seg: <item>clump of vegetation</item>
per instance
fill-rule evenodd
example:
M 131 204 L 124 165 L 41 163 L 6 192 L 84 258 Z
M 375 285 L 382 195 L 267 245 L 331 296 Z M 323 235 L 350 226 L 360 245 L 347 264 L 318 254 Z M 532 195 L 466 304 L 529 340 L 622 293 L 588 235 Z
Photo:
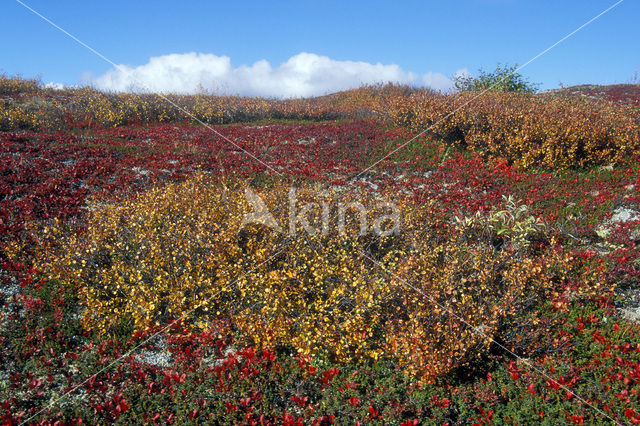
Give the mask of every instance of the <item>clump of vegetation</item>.
M 456 89 L 463 91 L 485 91 L 492 90 L 506 92 L 511 92 L 534 93 L 537 91 L 537 85 L 528 81 L 521 73 L 517 72 L 518 68 L 517 65 L 509 66 L 503 66 L 499 64 L 494 71 L 489 72 L 479 69 L 479 76 L 463 75 L 457 76 L 454 81 Z
M 46 229 L 59 248 L 47 245 L 38 258 L 48 261 L 40 266 L 48 272 L 47 278 L 78 290 L 83 311 L 82 324 L 99 335 L 121 332 L 123 320 L 134 331 L 184 318 L 185 323 L 201 330 L 216 329 L 216 324 L 231 324 L 227 332 L 241 343 L 263 348 L 284 347 L 298 353 L 324 357 L 341 363 L 362 359 L 397 358 L 407 371 L 429 381 L 471 362 L 488 348 L 492 339 L 504 338 L 510 319 L 537 304 L 528 297 L 537 294 L 536 300 L 545 300 L 550 291 L 558 291 L 572 267 L 568 259 L 549 252 L 549 243 L 537 247 L 537 254 L 528 249 L 528 239 L 536 229 L 534 219 L 510 200 L 505 210 L 452 225 L 430 205 L 418 205 L 400 200 L 403 212 L 403 231 L 381 237 L 370 231 L 375 209 L 368 213 L 366 233 L 361 232 L 361 217 L 350 217 L 347 224 L 351 232 L 319 232 L 309 235 L 301 229 L 292 236 L 262 225 L 243 226 L 243 218 L 251 211 L 241 190 L 223 190 L 200 176 L 190 180 L 154 189 L 132 201 L 95 207 L 89 216 L 86 230 L 79 234 L 62 232 L 63 228 Z M 298 189 L 298 204 L 330 206 L 312 187 L 303 186 Z M 264 196 L 270 206 L 286 205 L 287 188 L 277 183 Z M 323 225 L 319 208 L 302 221 L 319 230 Z M 605 283 L 590 279 L 583 284 L 591 292 L 601 290 Z M 339 213 L 333 212 L 329 219 L 339 221 Z M 342 203 L 355 202 L 356 198 L 340 199 Z M 278 217 L 284 221 L 288 212 L 280 212 Z
M 40 78 L 29 79 L 25 79 L 17 77 L 9 77 L 3 73 L 0 76 L 0 95 L 16 95 L 26 93 L 39 93 L 42 89 L 42 84 Z
M 490 158 L 501 158 L 526 168 L 539 167 L 557 170 L 575 169 L 598 165 L 620 164 L 636 152 L 640 144 L 640 130 L 637 116 L 630 108 L 617 106 L 612 103 L 581 99 L 557 97 L 541 97 L 526 93 L 489 91 L 479 97 L 473 92 L 463 91 L 453 95 L 414 94 L 406 98 L 398 98 L 387 111 L 390 118 L 396 125 L 409 125 L 416 131 L 428 130 L 431 134 L 448 143 L 462 148 L 477 151 Z

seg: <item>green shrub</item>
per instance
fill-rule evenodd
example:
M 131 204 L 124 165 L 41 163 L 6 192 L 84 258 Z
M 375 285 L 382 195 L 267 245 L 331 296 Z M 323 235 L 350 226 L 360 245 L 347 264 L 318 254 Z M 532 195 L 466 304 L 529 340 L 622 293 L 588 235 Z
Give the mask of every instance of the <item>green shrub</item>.
M 493 90 L 507 92 L 520 92 L 533 93 L 537 91 L 537 84 L 531 83 L 517 72 L 517 65 L 511 66 L 501 66 L 499 63 L 493 72 L 487 72 L 481 69 L 479 71 L 479 76 L 475 77 L 466 75 L 457 76 L 455 79 L 455 87 L 461 91 L 476 91 Z

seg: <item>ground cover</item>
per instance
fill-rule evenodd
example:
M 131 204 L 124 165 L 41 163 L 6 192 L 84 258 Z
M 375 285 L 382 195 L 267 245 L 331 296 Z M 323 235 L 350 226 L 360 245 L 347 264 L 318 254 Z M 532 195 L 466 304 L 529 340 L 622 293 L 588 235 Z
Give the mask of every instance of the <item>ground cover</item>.
M 436 116 L 438 99 L 387 88 L 387 92 L 356 92 L 322 100 L 340 112 L 340 119 L 283 121 L 261 116 L 261 121 L 207 127 L 184 120 L 121 124 L 79 121 L 59 128 L 10 128 L 0 134 L 0 272 L 2 279 L 0 319 L 0 407 L 3 423 L 64 424 L 120 422 L 293 424 L 368 423 L 426 424 L 557 423 L 639 423 L 638 245 L 640 171 L 637 166 L 633 114 L 626 106 L 591 104 L 575 111 L 613 111 L 625 128 L 625 144 L 595 123 L 608 146 L 548 132 L 571 146 L 592 146 L 594 155 L 578 165 L 561 151 L 555 157 L 533 155 L 526 165 L 503 149 L 510 137 L 485 149 L 459 136 L 481 137 L 477 123 L 448 135 L 438 131 L 419 135 L 418 122 L 402 123 L 380 116 L 381 105 L 403 105 Z M 308 217 L 311 227 L 322 230 L 321 205 L 331 207 L 328 234 L 288 233 L 290 188 L 296 188 L 299 204 L 316 203 Z M 253 209 L 246 197 L 246 187 L 259 194 L 285 232 L 254 224 L 241 230 L 242 217 Z M 382 200 L 399 206 L 403 220 L 400 232 L 380 238 L 371 232 Z M 368 232 L 361 236 L 357 216 L 350 210 L 344 235 L 337 232 L 339 205 L 358 202 L 368 207 Z M 539 105 L 566 118 L 564 104 L 512 99 L 511 107 Z M 13 100 L 39 89 L 29 86 L 2 92 Z M 474 109 L 477 118 L 492 117 L 487 103 Z M 492 135 L 506 126 L 499 122 L 483 134 Z M 361 172 L 398 147 L 402 147 L 372 168 Z M 468 116 L 445 129 L 468 123 Z M 587 133 L 590 120 L 576 128 Z

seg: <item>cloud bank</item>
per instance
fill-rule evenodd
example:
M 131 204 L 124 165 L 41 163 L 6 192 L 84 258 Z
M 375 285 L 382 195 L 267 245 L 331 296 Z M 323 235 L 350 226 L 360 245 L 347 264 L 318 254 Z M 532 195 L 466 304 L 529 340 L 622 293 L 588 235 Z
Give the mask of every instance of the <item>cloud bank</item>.
M 198 93 L 204 90 L 218 94 L 224 94 L 283 98 L 316 96 L 369 84 L 392 82 L 427 87 L 437 90 L 446 91 L 453 87 L 453 81 L 441 73 L 430 72 L 422 75 L 402 70 L 398 65 L 371 64 L 366 62 L 340 61 L 311 53 L 299 53 L 275 68 L 266 60 L 261 60 L 250 66 L 244 65 L 233 67 L 229 57 L 193 52 L 181 54 L 172 54 L 150 58 L 147 64 L 134 67 L 120 65 L 100 76 L 85 76 L 83 82 L 103 91 L 126 92 Z

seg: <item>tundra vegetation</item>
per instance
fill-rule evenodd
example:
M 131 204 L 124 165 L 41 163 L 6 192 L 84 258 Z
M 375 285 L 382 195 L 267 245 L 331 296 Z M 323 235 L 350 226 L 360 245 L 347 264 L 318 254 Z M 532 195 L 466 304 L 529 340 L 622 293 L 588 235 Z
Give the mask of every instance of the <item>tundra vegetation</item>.
M 147 94 L 107 94 L 88 89 L 47 90 L 36 80 L 0 77 L 0 411 L 3 424 L 157 423 L 296 424 L 368 423 L 377 424 L 640 423 L 639 237 L 640 213 L 640 90 L 637 86 L 579 87 L 540 93 L 518 74 L 509 86 L 491 87 L 516 69 L 500 68 L 460 82 L 460 91 L 448 95 L 402 86 L 370 86 L 311 99 L 281 100 L 198 95 Z M 245 189 L 258 195 L 282 229 L 242 221 L 253 209 Z M 383 202 L 394 204 L 402 215 L 399 230 L 382 235 L 372 227 L 386 213 Z M 289 198 L 294 187 L 297 206 L 311 206 L 292 221 Z M 341 211 L 339 206 L 358 204 L 365 208 Z M 306 232 L 302 219 L 312 228 L 326 232 Z

